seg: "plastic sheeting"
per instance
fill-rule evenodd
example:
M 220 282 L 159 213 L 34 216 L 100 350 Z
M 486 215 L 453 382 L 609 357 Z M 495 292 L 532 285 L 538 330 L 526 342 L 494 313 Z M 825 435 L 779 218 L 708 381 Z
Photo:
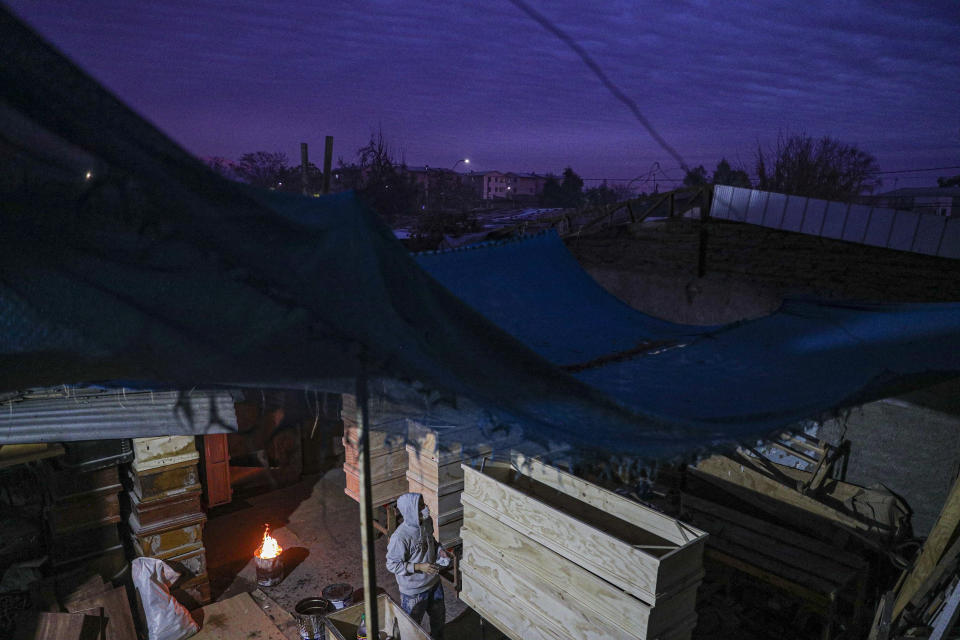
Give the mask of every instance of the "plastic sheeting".
M 705 437 L 746 436 L 820 415 L 830 410 L 895 393 L 914 383 L 954 375 L 960 368 L 960 304 L 838 304 L 789 300 L 771 316 L 721 327 L 701 327 L 673 324 L 637 312 L 600 288 L 577 264 L 555 232 L 550 232 L 536 236 L 417 257 L 421 265 L 466 302 L 553 362 L 564 366 L 589 361 L 574 376 L 627 406 L 698 431 Z M 639 343 L 650 347 L 631 354 L 630 348 Z

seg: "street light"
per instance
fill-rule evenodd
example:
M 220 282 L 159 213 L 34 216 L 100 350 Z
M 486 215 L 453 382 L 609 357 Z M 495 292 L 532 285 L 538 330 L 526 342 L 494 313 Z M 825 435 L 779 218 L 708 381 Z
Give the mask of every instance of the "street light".
M 467 164 L 471 163 L 469 162 L 471 161 L 467 158 L 463 158 L 455 162 L 453 166 L 451 167 L 451 171 L 455 169 L 461 162 Z

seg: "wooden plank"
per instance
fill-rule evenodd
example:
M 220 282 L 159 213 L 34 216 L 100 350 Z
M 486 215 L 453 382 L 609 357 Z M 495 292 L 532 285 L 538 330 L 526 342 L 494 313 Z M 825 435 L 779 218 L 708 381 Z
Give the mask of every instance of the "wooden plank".
M 949 549 L 942 557 L 935 568 L 918 588 L 911 599 L 909 604 L 915 607 L 919 606 L 928 593 L 941 581 L 945 572 L 949 569 L 955 568 L 955 562 L 960 552 L 960 537 L 957 537 Z
M 386 594 L 380 594 L 377 599 L 377 610 L 380 627 L 380 638 L 386 634 L 393 637 L 394 631 L 398 632 L 397 637 L 407 640 L 429 640 L 430 636 L 425 630 L 412 620 L 406 612 Z M 355 640 L 357 628 L 364 610 L 364 602 L 334 612 L 326 616 L 326 628 L 328 640 Z M 368 633 L 368 637 L 376 638 L 378 634 Z
M 925 542 L 917 559 L 914 564 L 902 580 L 894 606 L 893 619 L 896 620 L 930 573 L 932 573 L 950 543 L 957 535 L 960 522 L 960 477 L 954 483 L 935 524 Z
M 465 489 L 462 499 L 463 504 L 480 510 L 501 522 L 572 559 L 585 568 L 649 603 L 655 603 L 658 595 L 664 595 L 674 583 L 681 582 L 688 576 L 674 572 L 661 574 L 661 559 L 676 548 L 674 544 L 652 533 L 522 475 L 517 475 L 509 468 L 493 468 L 488 464 L 485 473 L 465 467 Z M 697 546 L 697 562 L 702 547 Z
M 76 601 L 67 607 L 70 613 L 83 613 L 94 616 L 99 616 L 101 607 L 106 618 L 105 640 L 137 640 L 137 635 L 135 630 L 129 602 L 125 588 L 121 586 L 86 599 Z
M 517 453 L 512 456 L 512 462 L 518 471 L 538 481 L 653 533 L 681 547 L 705 536 L 704 532 L 688 524 L 596 485 L 585 481 L 560 469 L 545 464 L 535 459 Z
M 280 606 L 260 589 L 256 589 L 249 595 L 287 640 L 301 640 L 298 624 L 291 614 Z
M 9 467 L 25 463 L 64 455 L 64 448 L 59 443 L 44 443 L 42 444 L 4 444 L 0 445 L 0 469 Z
M 100 640 L 102 620 L 97 616 L 81 614 L 41 612 L 37 614 L 36 619 L 23 630 L 18 629 L 16 640 Z
M 247 592 L 238 595 L 223 601 L 212 603 L 193 613 L 194 618 L 202 627 L 196 635 L 192 636 L 192 640 L 236 640 L 242 638 L 255 638 L 259 640 L 287 640 L 284 636 Z
M 539 579 L 537 575 L 529 572 L 518 566 L 510 567 L 507 560 L 492 547 L 465 532 L 461 571 L 496 587 L 503 595 L 511 600 L 516 608 L 528 613 L 529 617 L 538 617 L 558 635 L 587 638 L 605 638 L 625 640 L 641 637 L 630 633 L 614 625 L 592 611 L 567 598 L 563 590 Z
M 877 608 L 874 619 L 869 632 L 867 640 L 889 640 L 891 629 L 891 619 L 894 597 L 892 590 L 884 593 Z
M 946 636 L 954 627 L 960 614 L 960 583 L 958 583 L 947 598 L 943 609 L 938 615 L 933 624 L 933 631 L 929 640 L 943 640 Z

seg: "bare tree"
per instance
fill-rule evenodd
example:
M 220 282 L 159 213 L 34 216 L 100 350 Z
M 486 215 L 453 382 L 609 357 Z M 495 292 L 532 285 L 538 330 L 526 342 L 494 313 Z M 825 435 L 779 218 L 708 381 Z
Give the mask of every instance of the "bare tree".
M 259 187 L 276 189 L 282 187 L 290 172 L 286 155 L 280 152 L 272 152 L 259 151 L 242 155 L 233 167 L 240 179 L 248 183 Z
M 881 183 L 878 177 L 879 167 L 875 158 L 870 154 L 854 146 L 826 136 L 818 139 L 804 133 L 787 137 L 782 134 L 778 137 L 776 146 L 765 151 L 762 147 L 758 147 L 756 155 L 756 170 L 759 189 L 831 200 L 848 200 L 860 194 L 872 192 Z

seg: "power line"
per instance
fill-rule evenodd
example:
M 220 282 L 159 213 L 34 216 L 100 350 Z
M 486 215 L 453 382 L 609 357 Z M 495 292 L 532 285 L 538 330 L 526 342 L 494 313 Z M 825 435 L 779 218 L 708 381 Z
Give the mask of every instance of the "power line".
M 570 36 L 529 5 L 523 0 L 508 0 L 514 5 L 520 9 L 544 28 L 554 34 L 577 54 L 588 68 L 597 76 L 605 87 L 619 100 L 623 102 L 659 145 L 678 162 L 685 171 L 688 167 L 681 155 L 654 129 L 652 125 L 640 111 L 638 105 L 613 83 L 607 75 L 582 47 Z

